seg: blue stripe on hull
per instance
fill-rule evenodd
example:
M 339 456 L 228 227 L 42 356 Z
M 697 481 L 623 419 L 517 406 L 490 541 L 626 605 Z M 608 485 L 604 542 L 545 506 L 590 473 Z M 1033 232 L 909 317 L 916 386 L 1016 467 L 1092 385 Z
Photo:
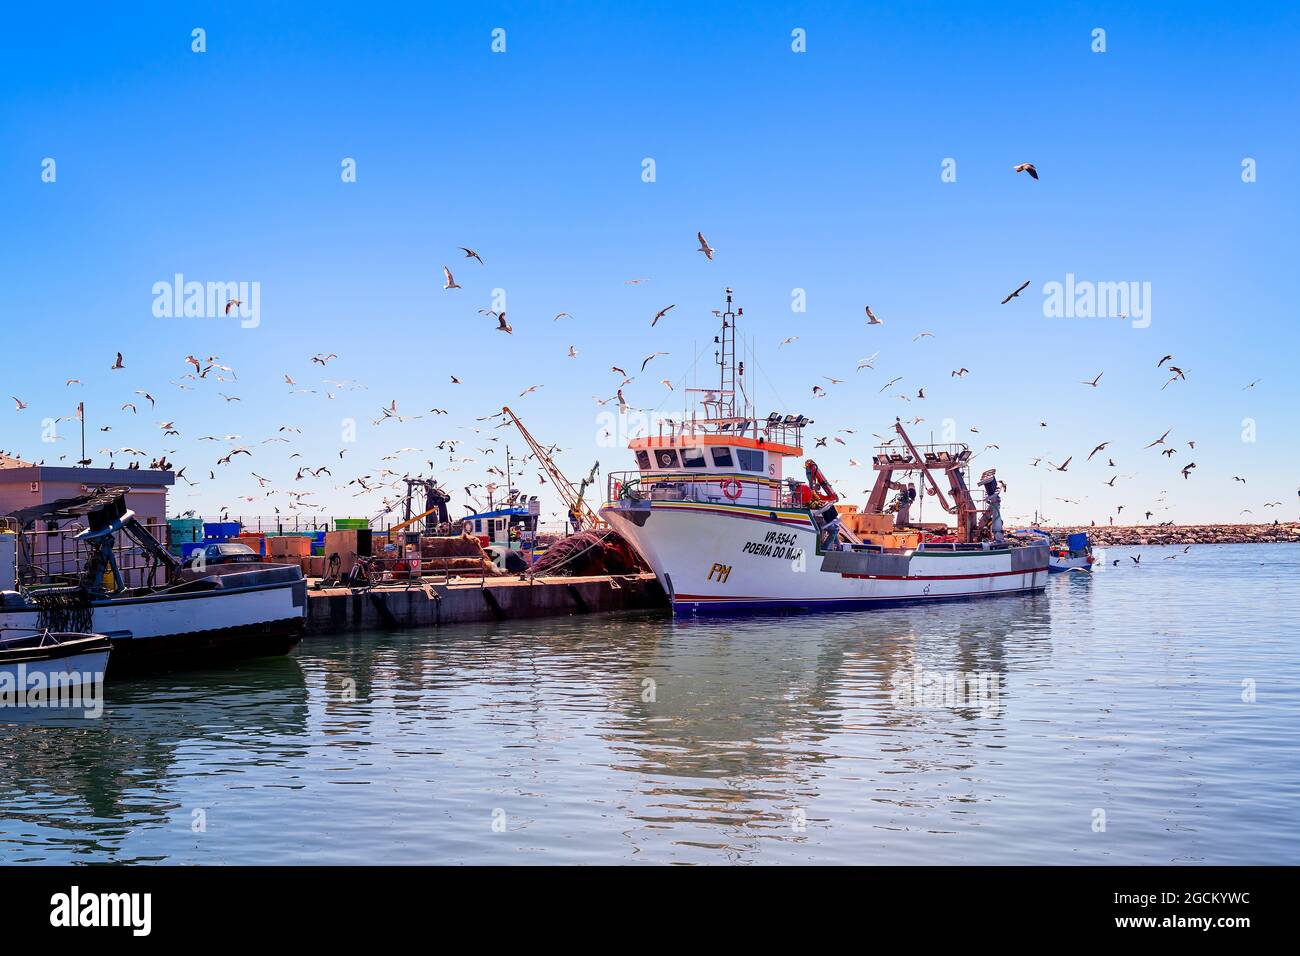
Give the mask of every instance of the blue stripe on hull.
M 889 607 L 981 599 L 1026 594 L 1042 590 L 1043 584 L 1034 586 L 988 593 L 896 598 L 854 598 L 813 601 L 796 599 L 718 602 L 675 602 L 673 608 L 674 616 L 692 616 L 713 614 L 734 615 L 761 612 L 781 611 L 814 613 L 826 611 L 863 610 L 879 607 Z

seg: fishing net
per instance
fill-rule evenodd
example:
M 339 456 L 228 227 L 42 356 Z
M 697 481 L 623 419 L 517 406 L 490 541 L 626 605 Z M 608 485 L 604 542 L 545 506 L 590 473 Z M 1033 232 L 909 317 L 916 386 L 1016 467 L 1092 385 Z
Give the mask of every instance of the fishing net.
M 81 588 L 63 589 L 36 589 L 28 593 L 38 609 L 37 628 L 53 632 L 89 633 L 93 631 L 93 613 L 88 594 Z
M 645 565 L 631 547 L 615 532 L 606 529 L 599 531 L 583 531 L 565 538 L 553 545 L 533 563 L 532 570 L 534 575 L 558 575 L 571 576 L 636 573 L 645 569 Z

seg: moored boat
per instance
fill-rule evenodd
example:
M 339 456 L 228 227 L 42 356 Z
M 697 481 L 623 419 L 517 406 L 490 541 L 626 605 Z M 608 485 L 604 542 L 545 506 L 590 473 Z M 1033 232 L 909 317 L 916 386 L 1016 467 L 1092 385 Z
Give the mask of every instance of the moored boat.
M 7 695 L 48 692 L 52 690 L 82 688 L 103 681 L 112 647 L 108 638 L 101 634 L 67 633 L 40 631 L 0 631 L 0 691 Z
M 1090 541 L 1086 532 L 1077 532 L 1067 536 L 1064 545 L 1053 543 L 1049 550 L 1050 561 L 1048 570 L 1053 573 L 1060 573 L 1070 571 L 1089 571 L 1094 561 L 1094 557 Z
M 134 672 L 171 669 L 288 653 L 300 640 L 304 625 L 306 586 L 299 566 L 268 563 L 209 563 L 204 556 L 185 566 L 160 545 L 124 506 L 125 489 L 115 488 L 15 512 L 7 518 L 13 533 L 0 534 L 0 628 L 38 632 L 82 631 L 103 634 L 111 643 L 110 674 L 115 677 Z M 140 558 L 146 566 L 130 570 L 122 565 L 127 557 Z M 134 573 L 143 580 L 134 586 L 126 579 Z M 51 534 L 62 537 L 57 551 L 51 542 Z
M 540 512 L 538 498 L 534 497 L 522 504 L 515 504 L 512 497 L 504 506 L 468 515 L 460 519 L 462 532 L 477 538 L 486 553 L 499 567 L 511 572 L 523 572 L 540 552 L 538 546 L 538 525 Z
M 599 515 L 640 552 L 657 575 L 677 613 L 839 609 L 1022 593 L 1044 588 L 1048 573 L 1047 545 L 1014 541 L 1004 537 L 1000 512 L 1002 486 L 991 469 L 978 478 L 984 499 L 976 504 L 967 475 L 971 451 L 965 444 L 915 445 L 897 420 L 894 437 L 877 447 L 872 459 L 878 478 L 865 508 L 844 504 L 814 461 L 806 460 L 802 477 L 785 477 L 785 460 L 802 457 L 802 430 L 811 420 L 799 415 L 754 416 L 744 389 L 743 364 L 735 361 L 736 312 L 729 291 L 718 339 L 719 387 L 702 390 L 703 415 L 630 442 L 639 470 L 609 476 L 609 493 Z M 955 522 L 927 524 L 910 520 L 918 492 L 912 476 Z M 934 475 L 944 476 L 948 490 L 941 488 Z

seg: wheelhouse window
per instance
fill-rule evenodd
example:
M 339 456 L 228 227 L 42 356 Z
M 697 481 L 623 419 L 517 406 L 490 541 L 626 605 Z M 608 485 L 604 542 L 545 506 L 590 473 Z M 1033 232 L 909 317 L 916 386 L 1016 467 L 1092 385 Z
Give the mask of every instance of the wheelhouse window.
M 727 447 L 711 447 L 711 453 L 714 466 L 720 468 L 733 468 L 734 466 L 731 449 Z
M 639 470 L 647 470 L 652 467 L 650 457 L 647 451 L 643 450 L 637 450 L 635 454 Z
M 707 464 L 705 458 L 703 449 L 698 447 L 684 448 L 681 453 L 684 468 L 692 469 L 705 468 Z
M 675 468 L 679 467 L 678 456 L 676 451 L 672 449 L 660 449 L 655 452 L 655 462 L 658 468 L 664 469 Z
M 747 472 L 760 473 L 764 472 L 764 453 L 757 450 L 737 447 L 736 452 L 740 469 Z

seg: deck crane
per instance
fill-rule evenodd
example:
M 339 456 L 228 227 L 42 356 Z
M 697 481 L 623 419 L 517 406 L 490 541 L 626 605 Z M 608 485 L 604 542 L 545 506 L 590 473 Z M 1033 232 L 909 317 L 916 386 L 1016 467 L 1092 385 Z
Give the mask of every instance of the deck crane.
M 503 407 L 502 413 L 512 421 L 549 477 L 554 486 L 572 515 L 576 517 L 580 530 L 588 531 L 605 526 L 603 522 L 583 499 L 581 494 L 559 469 L 549 452 L 538 443 L 525 427 L 516 414 L 508 407 Z

